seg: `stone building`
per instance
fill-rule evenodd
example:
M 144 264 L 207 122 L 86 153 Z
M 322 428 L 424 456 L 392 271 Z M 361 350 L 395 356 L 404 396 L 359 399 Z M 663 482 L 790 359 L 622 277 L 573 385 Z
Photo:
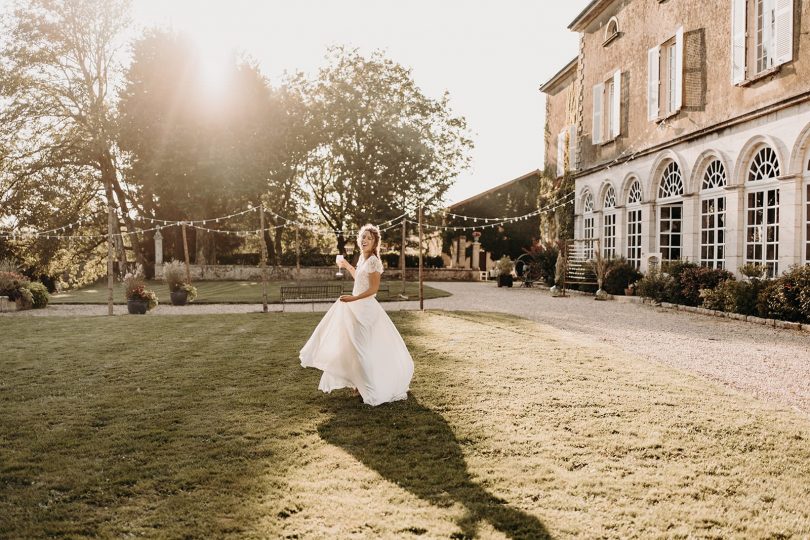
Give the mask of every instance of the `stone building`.
M 736 272 L 745 263 L 763 264 L 773 276 L 793 265 L 810 262 L 810 2 L 803 0 L 593 0 L 568 27 L 580 35 L 580 55 L 540 88 L 547 95 L 546 162 L 560 175 L 570 169 L 575 175 L 575 236 L 586 257 L 592 256 L 597 238 L 605 256 L 624 256 L 645 272 L 650 262 L 683 259 Z

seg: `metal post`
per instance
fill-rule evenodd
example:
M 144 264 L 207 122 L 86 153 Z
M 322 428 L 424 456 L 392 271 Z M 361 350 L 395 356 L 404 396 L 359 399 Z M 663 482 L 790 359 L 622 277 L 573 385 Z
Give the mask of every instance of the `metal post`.
M 267 291 L 267 248 L 265 238 L 265 221 L 264 208 L 260 205 L 259 212 L 260 210 L 260 224 L 261 262 L 262 290 L 263 305 L 262 312 L 266 313 L 268 312 Z
M 400 262 L 402 287 L 401 296 L 403 299 L 407 298 L 405 294 L 406 286 L 406 257 L 405 253 L 406 241 L 406 226 L 407 222 L 405 218 L 403 218 L 402 225 L 401 252 L 401 258 Z
M 419 290 L 420 311 L 424 309 L 423 302 L 424 304 L 423 283 L 423 208 L 420 204 L 418 219 L 419 253 L 419 266 L 418 270 Z
M 186 226 L 185 221 L 182 225 L 182 233 L 184 252 L 185 263 L 187 283 L 191 284 L 190 268 L 189 255 L 187 239 Z
M 113 316 L 113 302 L 114 270 L 113 261 L 114 255 L 113 236 L 114 222 L 113 207 L 111 201 L 108 201 L 108 315 Z

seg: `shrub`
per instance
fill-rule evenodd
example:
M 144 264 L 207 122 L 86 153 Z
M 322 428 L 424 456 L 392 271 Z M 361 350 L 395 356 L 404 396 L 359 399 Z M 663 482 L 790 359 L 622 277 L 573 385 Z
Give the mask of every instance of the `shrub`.
M 682 260 L 665 263 L 662 267 L 662 271 L 669 275 L 673 278 L 674 282 L 671 287 L 667 301 L 678 304 L 691 305 L 688 300 L 684 295 L 682 290 L 681 281 L 682 276 L 685 272 L 699 268 L 697 264 Z
M 7 296 L 10 300 L 15 301 L 20 298 L 23 289 L 27 289 L 31 282 L 24 276 L 15 272 L 10 272 L 2 271 L 0 274 L 0 296 Z
M 798 322 L 810 322 L 810 265 L 792 267 L 780 277 L 770 281 L 760 294 L 760 308 L 765 312 L 764 316 L 787 321 Z
M 32 304 L 33 308 L 38 309 L 44 308 L 48 305 L 50 298 L 47 287 L 43 284 L 39 282 L 31 282 L 27 288 L 32 293 Z
M 701 290 L 712 289 L 716 288 L 720 283 L 734 279 L 733 275 L 729 272 L 725 270 L 694 266 L 688 266 L 681 269 L 678 280 L 679 290 L 678 296 L 685 305 L 696 306 L 700 305 L 701 301 Z
M 179 291 L 186 282 L 185 275 L 185 270 L 182 263 L 177 260 L 173 260 L 170 262 L 164 264 L 163 271 L 163 279 L 167 284 L 171 292 Z
M 559 249 L 552 243 L 543 243 L 538 241 L 534 241 L 530 249 L 524 249 L 524 252 L 529 254 L 532 258 L 530 264 L 535 266 L 545 284 L 550 286 L 555 284 L 555 275 L 557 259 L 559 254 Z
M 381 254 L 381 260 L 387 264 L 387 268 L 398 269 L 400 264 L 398 252 L 389 252 Z M 441 256 L 431 257 L 423 257 L 423 264 L 425 268 L 444 268 L 444 262 Z M 406 255 L 405 260 L 406 268 L 418 268 L 418 255 Z
M 650 270 L 638 283 L 637 288 L 638 294 L 643 297 L 648 298 L 656 302 L 671 302 L 674 295 L 674 292 L 677 287 L 674 277 L 657 269 Z
M 609 261 L 605 276 L 603 287 L 606 292 L 613 295 L 624 295 L 624 290 L 631 284 L 642 278 L 642 274 L 629 262 L 623 256 Z
M 498 271 L 499 275 L 511 274 L 514 267 L 514 263 L 512 261 L 508 256 L 504 255 L 503 257 L 496 262 L 496 268 Z
M 17 297 L 15 300 L 19 303 L 20 309 L 32 309 L 34 306 L 34 298 L 32 292 L 26 287 L 24 287 L 20 289 L 19 288 Z

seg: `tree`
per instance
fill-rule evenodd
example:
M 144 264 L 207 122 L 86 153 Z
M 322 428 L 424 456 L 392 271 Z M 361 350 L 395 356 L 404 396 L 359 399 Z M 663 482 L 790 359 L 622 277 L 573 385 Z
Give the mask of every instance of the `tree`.
M 345 252 L 346 230 L 356 228 L 366 222 L 382 222 L 396 217 L 406 209 L 413 211 L 419 203 L 424 204 L 428 211 L 439 207 L 455 176 L 469 164 L 469 152 L 472 147 L 464 118 L 452 115 L 447 94 L 438 100 L 427 98 L 416 85 L 409 70 L 376 52 L 367 57 L 354 50 L 338 47 L 329 50 L 326 64 L 312 81 L 299 76 L 287 85 L 299 94 L 307 109 L 308 132 L 316 137 L 304 165 L 304 183 L 325 222 L 335 231 L 339 252 Z
M 120 37 L 127 23 L 128 4 L 126 0 L 30 0 L 20 4 L 3 26 L 7 38 L 0 53 L 0 96 L 4 101 L 4 107 L 0 108 L 0 146 L 7 151 L 2 163 L 3 184 L 1 198 L 15 203 L 12 210 L 19 225 L 37 226 L 52 216 L 73 217 L 59 208 L 80 208 L 82 216 L 94 215 L 98 195 L 103 193 L 102 204 L 108 202 L 117 208 L 116 217 L 124 222 L 130 232 L 136 229 L 130 210 L 130 195 L 120 176 L 120 155 L 115 142 L 116 120 L 112 88 L 120 69 L 115 57 L 122 44 Z M 135 234 L 128 234 L 137 262 L 145 262 L 139 240 Z M 28 215 L 21 211 L 23 201 L 37 200 L 41 201 L 39 212 Z M 123 242 L 118 241 L 120 263 L 126 264 Z M 101 231 L 103 220 L 97 223 Z

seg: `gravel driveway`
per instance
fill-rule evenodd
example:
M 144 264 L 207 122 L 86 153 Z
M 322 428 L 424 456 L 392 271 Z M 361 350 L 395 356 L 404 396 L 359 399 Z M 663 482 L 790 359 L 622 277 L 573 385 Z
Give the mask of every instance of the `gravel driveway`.
M 543 289 L 497 288 L 494 283 L 463 283 L 445 282 L 430 285 L 451 292 L 454 296 L 425 301 L 425 307 L 432 309 L 503 312 L 522 316 L 558 329 L 571 338 L 590 344 L 606 343 L 623 351 L 702 375 L 738 390 L 810 416 L 810 333 L 781 329 L 724 318 L 713 317 L 622 301 L 595 302 L 591 296 L 553 298 Z M 209 313 L 240 313 L 261 312 L 261 305 L 198 305 L 179 307 L 160 305 L 152 315 L 181 315 Z M 106 315 L 107 306 L 89 305 L 53 305 L 44 310 L 34 310 L 5 316 Z M 418 309 L 418 302 L 382 303 L 386 310 Z M 311 311 L 310 305 L 288 307 L 287 311 Z M 125 314 L 126 306 L 115 306 L 115 314 Z M 314 310 L 324 311 L 328 304 L 317 304 Z M 269 305 L 270 311 L 281 311 L 280 305 Z

